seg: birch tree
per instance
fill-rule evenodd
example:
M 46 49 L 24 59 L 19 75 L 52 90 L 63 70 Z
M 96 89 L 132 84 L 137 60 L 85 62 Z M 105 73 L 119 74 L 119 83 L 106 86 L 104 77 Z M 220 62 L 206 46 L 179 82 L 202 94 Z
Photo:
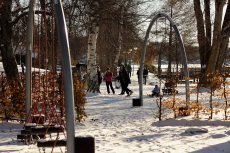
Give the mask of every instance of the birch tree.
M 118 64 L 118 60 L 120 56 L 121 52 L 121 50 L 123 39 L 122 37 L 123 33 L 123 24 L 124 14 L 125 0 L 122 0 L 121 5 L 121 12 L 120 16 L 121 16 L 119 21 L 118 36 L 118 42 L 117 53 L 114 60 L 114 65 L 117 66 Z
M 96 48 L 97 38 L 99 31 L 99 13 L 98 15 L 99 8 L 99 4 L 96 0 L 90 3 L 89 4 L 89 8 L 90 12 L 89 17 L 89 23 L 90 25 L 88 30 L 89 38 L 88 36 L 88 41 L 87 60 L 87 72 L 89 77 L 88 82 L 88 92 L 100 92 L 99 87 L 97 76 L 96 65 Z

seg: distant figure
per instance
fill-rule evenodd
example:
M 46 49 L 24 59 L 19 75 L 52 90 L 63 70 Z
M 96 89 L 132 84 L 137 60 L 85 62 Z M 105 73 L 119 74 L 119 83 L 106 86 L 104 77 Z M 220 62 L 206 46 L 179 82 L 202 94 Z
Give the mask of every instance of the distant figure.
M 152 91 L 152 95 L 149 96 L 153 97 L 159 95 L 159 93 L 160 89 L 159 89 L 158 85 L 155 85 L 155 87 Z
M 77 71 L 78 72 L 80 72 L 80 69 L 81 65 L 78 61 L 76 65 Z
M 126 67 L 127 72 L 129 76 L 130 78 L 131 76 L 132 68 L 129 63 Z
M 24 73 L 24 69 L 25 71 L 24 67 L 24 63 L 22 61 L 21 66 L 23 75 Z
M 146 66 L 143 71 L 143 84 L 147 85 L 146 84 L 147 77 L 148 75 L 148 71 Z M 140 73 L 139 75 L 140 69 L 140 67 L 137 71 L 137 74 L 136 72 L 138 79 L 138 84 L 140 79 L 139 78 Z
M 100 86 L 100 85 L 102 82 L 102 78 L 101 71 L 99 66 L 97 66 L 97 70 L 98 82 L 99 88 Z
M 110 70 L 110 68 L 107 68 L 107 70 L 104 75 L 104 78 L 106 82 L 106 85 L 108 94 L 110 94 L 110 87 L 113 93 L 114 95 L 115 93 L 114 89 L 112 85 L 112 80 L 113 74 Z
M 148 74 L 147 66 L 145 66 L 143 72 L 143 81 L 146 86 L 146 82 Z
M 139 84 L 139 74 L 140 68 L 138 69 L 136 75 L 137 73 L 138 82 Z

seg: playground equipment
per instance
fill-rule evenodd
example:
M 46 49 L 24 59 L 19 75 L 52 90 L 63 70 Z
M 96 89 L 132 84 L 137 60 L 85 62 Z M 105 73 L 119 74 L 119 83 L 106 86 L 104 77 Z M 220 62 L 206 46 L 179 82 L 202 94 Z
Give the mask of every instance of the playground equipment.
M 149 25 L 148 29 L 147 29 L 144 41 L 142 48 L 140 64 L 140 72 L 141 72 L 139 76 L 139 82 L 140 80 L 139 87 L 139 99 L 133 99 L 133 106 L 143 106 L 143 74 L 144 60 L 146 49 L 146 47 L 150 32 L 153 25 L 156 20 L 161 17 L 164 17 L 169 20 L 170 24 L 173 28 L 176 34 L 178 42 L 179 42 L 180 52 L 181 52 L 182 60 L 184 67 L 185 86 L 186 94 L 186 103 L 188 104 L 190 98 L 189 97 L 189 74 L 187 64 L 187 60 L 186 53 L 184 49 L 184 46 L 182 38 L 176 25 L 171 18 L 167 15 L 163 13 L 158 13 L 152 20 Z
M 43 63 L 42 62 L 47 61 L 47 47 L 44 42 L 43 57 L 41 55 L 40 48 L 38 48 L 38 70 L 34 70 L 32 73 L 32 55 L 34 48 L 33 42 L 37 40 L 33 40 L 34 36 L 34 30 L 35 12 L 35 8 L 36 0 L 31 0 L 29 9 L 26 50 L 26 113 L 27 119 L 24 128 L 21 133 L 18 137 L 24 139 L 26 143 L 37 142 L 40 137 L 44 139 L 43 141 L 38 143 L 38 147 L 42 146 L 48 133 L 50 136 L 50 141 L 47 142 L 45 146 L 48 144 L 52 146 L 52 152 L 55 146 L 67 146 L 67 152 L 72 153 L 75 151 L 75 130 L 74 105 L 73 94 L 72 73 L 70 61 L 70 54 L 64 14 L 61 2 L 60 0 L 53 0 L 53 7 L 55 14 L 57 28 L 61 50 L 62 64 L 62 73 L 58 75 L 54 69 L 53 65 L 50 71 L 48 68 L 47 62 Z M 44 31 L 42 31 L 46 33 L 46 12 L 44 9 L 44 14 L 42 14 L 44 19 L 43 21 Z M 40 68 L 40 65 L 44 65 L 43 72 Z M 38 15 L 36 19 L 40 23 L 39 17 L 43 17 Z M 52 16 L 52 25 L 54 25 L 54 16 Z M 40 31 L 38 31 L 38 40 L 40 40 Z M 52 29 L 51 35 L 54 36 L 54 30 Z M 54 41 L 51 41 L 51 46 L 54 46 Z M 42 39 L 47 40 L 46 34 Z M 64 94 L 62 88 L 61 88 L 64 84 Z M 55 133 L 55 135 L 51 137 L 51 133 Z M 54 53 L 54 48 L 52 48 L 52 53 Z M 41 62 L 40 57 L 44 60 Z M 50 39 L 54 40 L 54 37 Z M 43 59 L 45 54 L 45 60 Z M 62 140 L 59 138 L 62 137 Z

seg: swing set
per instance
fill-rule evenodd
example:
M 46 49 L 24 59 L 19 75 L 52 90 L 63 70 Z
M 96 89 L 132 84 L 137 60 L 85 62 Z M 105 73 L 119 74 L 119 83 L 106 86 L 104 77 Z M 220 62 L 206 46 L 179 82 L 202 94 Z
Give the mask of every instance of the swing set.
M 61 0 L 54 0 L 52 7 L 49 8 L 49 13 L 51 12 L 49 23 L 46 17 L 47 13 L 45 0 L 44 4 L 36 3 L 36 0 L 31 0 L 29 7 L 26 49 L 26 118 L 23 130 L 21 130 L 21 134 L 17 135 L 17 138 L 23 140 L 25 144 L 36 143 L 40 150 L 41 147 L 44 152 L 46 147 L 51 147 L 51 152 L 53 152 L 54 148 L 59 147 L 61 152 L 65 152 L 66 148 L 68 152 L 74 152 L 75 148 L 75 125 L 74 108 L 72 74 L 70 60 L 70 55 L 65 23 Z M 55 37 L 55 28 L 57 29 L 59 38 L 62 61 L 62 71 L 57 72 L 55 69 L 55 57 L 57 54 L 55 46 L 56 46 Z M 41 14 L 35 14 L 34 8 L 41 8 L 38 6 L 45 6 L 42 9 Z M 32 53 L 37 57 L 32 60 Z M 35 25 L 37 29 L 33 29 Z M 54 19 L 56 19 L 56 25 Z M 52 25 L 49 27 L 46 25 Z

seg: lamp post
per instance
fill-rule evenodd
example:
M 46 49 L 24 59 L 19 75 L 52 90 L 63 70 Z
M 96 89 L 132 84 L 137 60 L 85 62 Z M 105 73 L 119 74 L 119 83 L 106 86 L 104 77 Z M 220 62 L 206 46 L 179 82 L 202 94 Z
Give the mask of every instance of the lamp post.
M 127 63 L 131 64 L 130 60 L 131 62 L 131 54 L 130 54 L 132 51 L 132 49 L 129 49 L 128 55 L 129 55 L 128 59 L 129 57 L 129 62 Z

